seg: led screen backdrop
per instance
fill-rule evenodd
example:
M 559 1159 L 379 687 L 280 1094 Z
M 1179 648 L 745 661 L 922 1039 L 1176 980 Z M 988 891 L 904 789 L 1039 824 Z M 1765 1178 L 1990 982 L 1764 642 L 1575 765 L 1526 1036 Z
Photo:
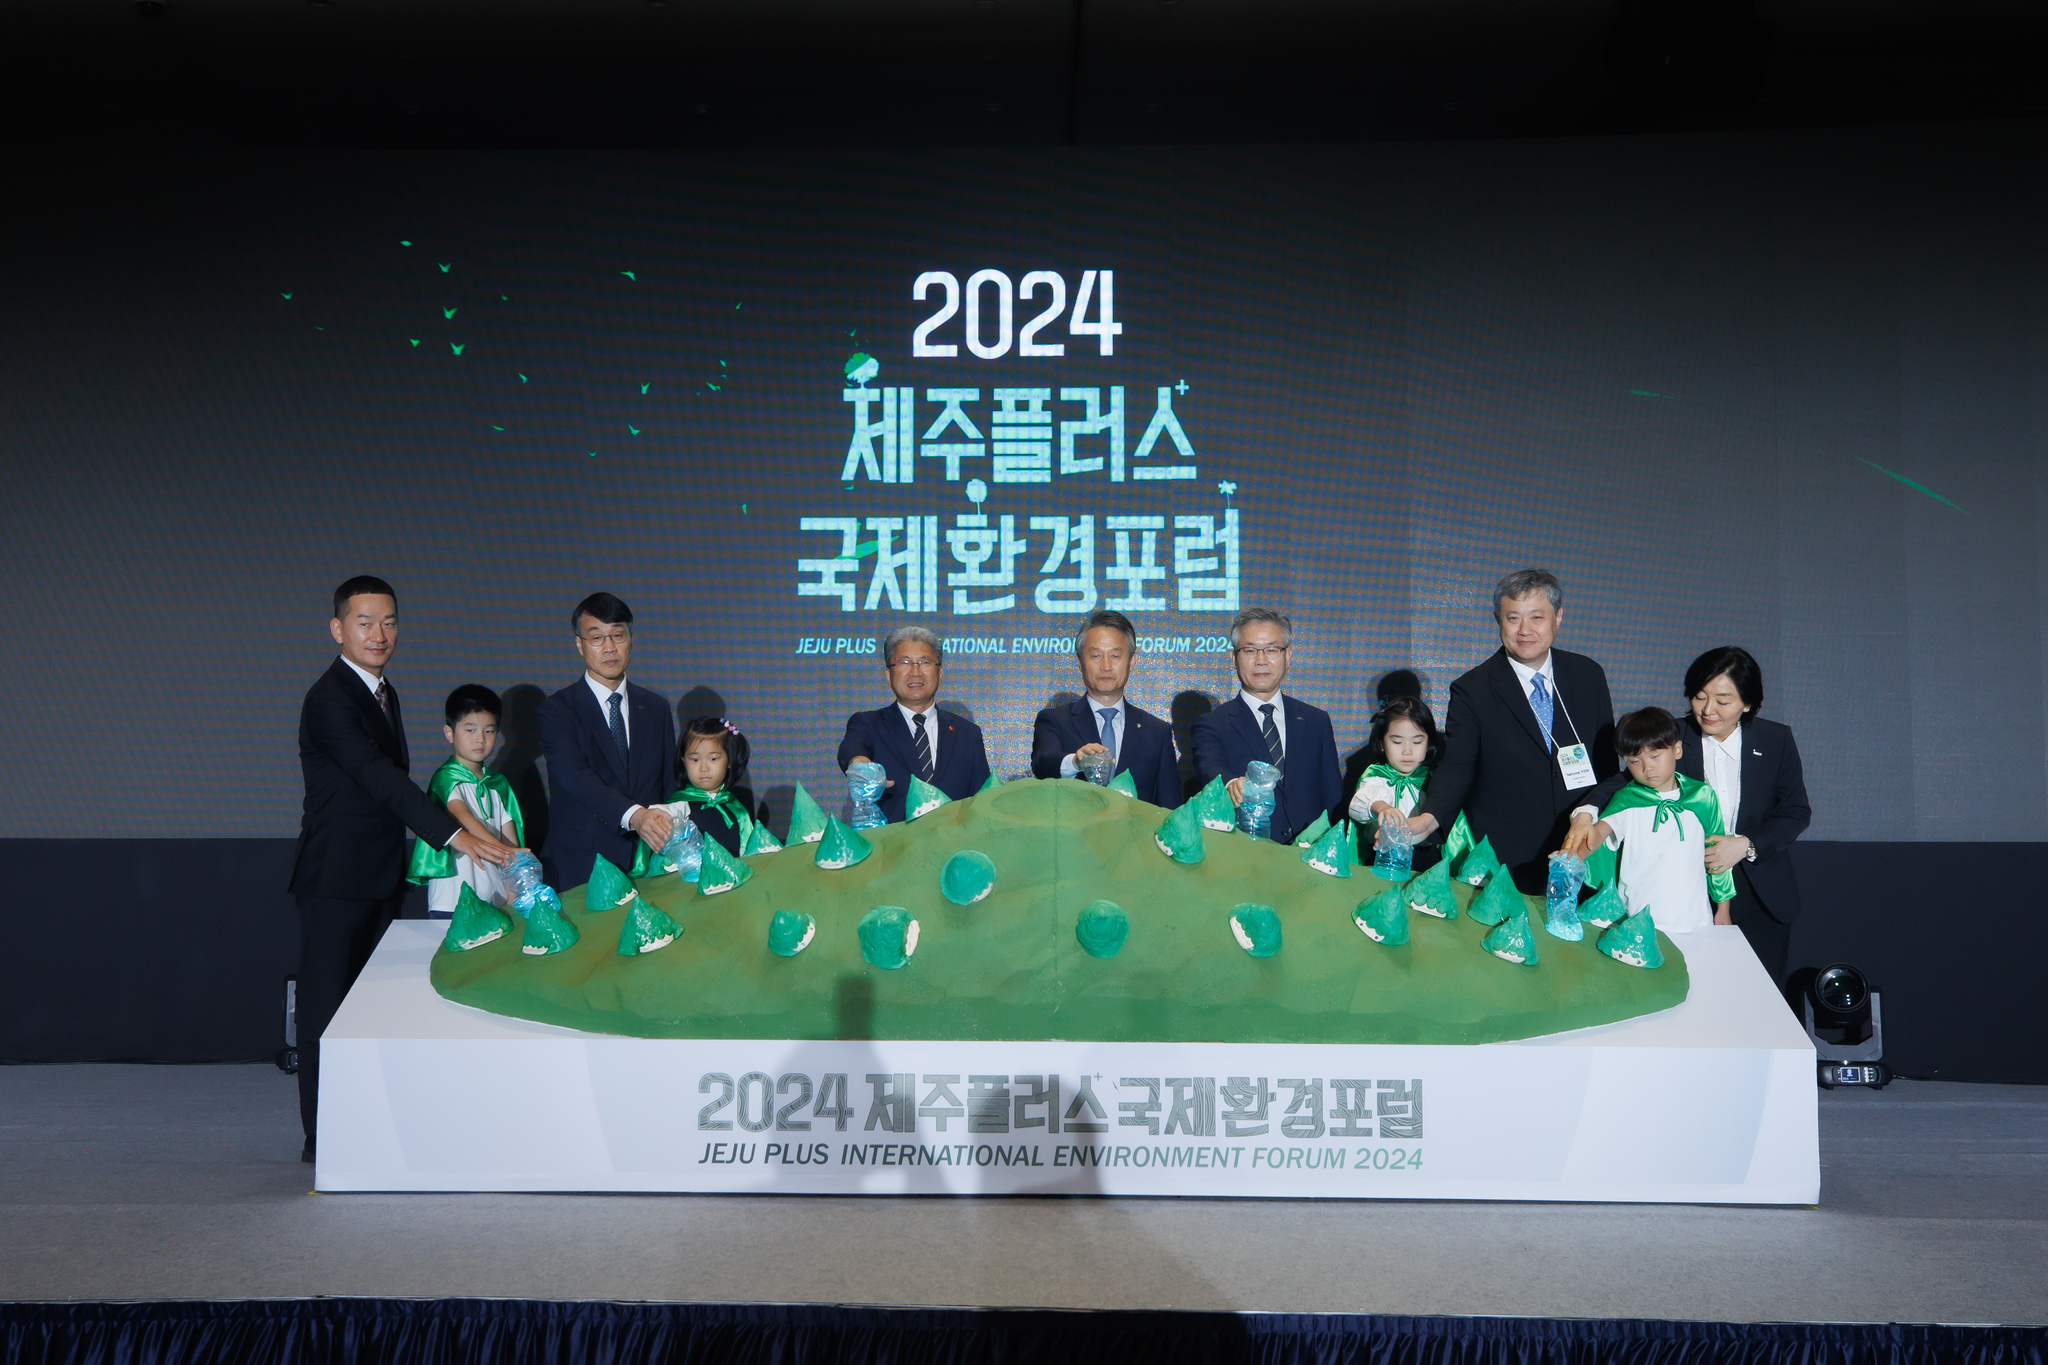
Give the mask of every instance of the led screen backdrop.
M 1090 606 L 1126 609 L 1146 637 L 1134 699 L 1183 718 L 1232 687 L 1222 638 L 1236 606 L 1273 604 L 1297 623 L 1292 691 L 1334 712 L 1345 749 L 1361 744 L 1381 677 L 1408 668 L 1440 709 L 1449 681 L 1492 649 L 1486 589 L 1505 570 L 1548 565 L 1568 588 L 1564 644 L 1602 659 L 1620 705 L 1676 704 L 1684 664 L 1711 644 L 1744 643 L 1765 666 L 1769 712 L 1796 727 L 1823 838 L 2044 839 L 2042 443 L 2048 430 L 2048 256 L 2039 124 L 1808 135 L 1350 148 L 236 157 L 16 161 L 0 241 L 0 446 L 6 461 L 4 579 L 20 636 L 6 656 L 0 835 L 288 835 L 297 828 L 297 701 L 329 657 L 326 594 L 346 574 L 375 571 L 399 585 L 404 637 L 391 673 L 405 700 L 418 777 L 438 762 L 440 698 L 466 680 L 509 694 L 512 769 L 531 769 L 532 705 L 576 676 L 567 611 L 588 590 L 616 591 L 637 613 L 634 677 L 690 710 L 723 711 L 754 740 L 757 795 L 800 781 L 830 799 L 843 716 L 887 699 L 874 641 L 897 624 L 923 622 L 950 642 L 944 694 L 985 726 L 998 772 L 1024 770 L 1033 712 L 1077 683 L 1067 641 Z

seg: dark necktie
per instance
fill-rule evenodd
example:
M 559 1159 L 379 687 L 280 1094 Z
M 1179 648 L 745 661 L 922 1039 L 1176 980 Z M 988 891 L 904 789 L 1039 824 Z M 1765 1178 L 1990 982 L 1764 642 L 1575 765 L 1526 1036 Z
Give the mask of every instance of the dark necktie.
M 934 774 L 933 755 L 925 727 L 926 721 L 926 713 L 917 713 L 914 717 L 914 735 L 915 753 L 919 777 L 927 782 L 932 781 Z
M 1285 754 L 1284 744 L 1274 720 L 1275 705 L 1267 702 L 1259 708 L 1262 718 L 1262 734 L 1270 754 L 1270 762 L 1284 774 Z
M 380 678 L 376 693 L 376 700 L 385 719 L 396 730 L 397 726 L 393 712 L 392 691 L 387 681 Z
M 1110 759 L 1114 762 L 1117 756 L 1116 721 L 1117 713 L 1115 708 L 1099 708 L 1101 742 L 1108 751 Z
M 628 760 L 628 743 L 627 732 L 623 715 L 621 692 L 614 692 L 608 700 L 610 733 L 621 760 L 622 771 Z

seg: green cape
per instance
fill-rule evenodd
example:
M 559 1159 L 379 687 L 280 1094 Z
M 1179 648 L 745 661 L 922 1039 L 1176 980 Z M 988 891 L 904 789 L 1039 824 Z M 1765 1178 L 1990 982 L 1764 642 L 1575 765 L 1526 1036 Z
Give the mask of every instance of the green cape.
M 1679 811 L 1692 811 L 1708 839 L 1725 833 L 1717 798 L 1709 784 L 1675 772 L 1678 792 L 1676 799 L 1667 798 L 1640 783 L 1632 781 L 1619 790 L 1602 811 L 1601 818 L 1629 809 L 1657 808 L 1651 829 L 1659 828 L 1666 819 L 1674 821 L 1683 839 L 1683 825 L 1678 820 Z M 1597 889 L 1614 882 L 1618 871 L 1618 851 L 1604 843 L 1587 858 L 1586 885 Z M 1733 900 L 1736 894 L 1730 870 L 1707 875 L 1709 898 L 1717 904 Z
M 524 846 L 523 815 L 509 781 L 501 774 L 486 768 L 481 776 L 472 773 L 452 754 L 431 775 L 427 790 L 430 798 L 444 810 L 458 785 L 475 784 L 498 795 L 512 818 L 516 846 Z M 416 884 L 457 875 L 454 850 L 446 847 L 433 847 L 415 838 L 406 879 Z

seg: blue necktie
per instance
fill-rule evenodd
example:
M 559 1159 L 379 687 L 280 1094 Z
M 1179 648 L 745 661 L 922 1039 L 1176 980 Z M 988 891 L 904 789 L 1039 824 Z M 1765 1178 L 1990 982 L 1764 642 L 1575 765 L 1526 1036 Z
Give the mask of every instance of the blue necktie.
M 1546 687 L 1543 675 L 1537 673 L 1532 676 L 1530 698 L 1530 703 L 1547 742 L 1555 745 L 1552 731 L 1554 715 L 1553 699 Z
M 609 699 L 609 727 L 612 738 L 621 760 L 622 772 L 625 768 L 628 760 L 628 747 L 627 732 L 622 711 L 622 698 L 620 692 L 614 692 Z
M 1117 711 L 1113 708 L 1099 708 L 1101 742 L 1108 751 L 1112 762 L 1116 761 L 1117 753 L 1116 725 Z

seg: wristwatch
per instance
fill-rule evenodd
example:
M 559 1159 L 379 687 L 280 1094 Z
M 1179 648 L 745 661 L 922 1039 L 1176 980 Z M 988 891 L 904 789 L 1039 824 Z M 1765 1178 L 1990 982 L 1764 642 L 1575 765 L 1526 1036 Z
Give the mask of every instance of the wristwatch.
M 1751 840 L 1749 846 L 1744 856 L 1744 861 L 1754 863 L 1757 858 L 1757 848 Z

